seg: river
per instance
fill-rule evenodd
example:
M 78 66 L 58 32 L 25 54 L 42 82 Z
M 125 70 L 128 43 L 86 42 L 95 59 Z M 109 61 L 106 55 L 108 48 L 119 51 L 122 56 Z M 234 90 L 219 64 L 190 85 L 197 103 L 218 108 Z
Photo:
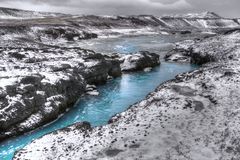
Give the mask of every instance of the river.
M 98 86 L 99 96 L 85 96 L 80 98 L 79 102 L 66 113 L 61 116 L 60 118 L 53 122 L 36 130 L 21 136 L 14 137 L 5 141 L 0 144 L 0 160 L 11 160 L 15 151 L 23 147 L 35 139 L 53 131 L 81 121 L 86 121 L 90 122 L 92 126 L 96 126 L 105 125 L 112 116 L 125 110 L 132 104 L 141 100 L 150 92 L 154 90 L 158 85 L 168 80 L 172 79 L 178 74 L 196 69 L 198 66 L 185 63 L 182 64 L 178 63 L 168 63 L 161 60 L 161 65 L 148 72 L 139 72 L 128 74 L 124 74 L 120 77 L 109 81 L 104 85 Z M 173 47 L 173 43 L 183 39 L 187 39 L 190 37 L 182 37 L 178 35 L 171 36 L 163 35 L 151 35 L 147 36 L 125 37 L 118 38 L 98 39 L 79 42 L 78 46 L 89 49 L 92 49 L 98 52 L 102 52 L 107 53 L 112 52 L 116 52 L 124 54 L 135 52 L 141 50 L 146 50 L 158 53 L 163 57 L 166 52 Z

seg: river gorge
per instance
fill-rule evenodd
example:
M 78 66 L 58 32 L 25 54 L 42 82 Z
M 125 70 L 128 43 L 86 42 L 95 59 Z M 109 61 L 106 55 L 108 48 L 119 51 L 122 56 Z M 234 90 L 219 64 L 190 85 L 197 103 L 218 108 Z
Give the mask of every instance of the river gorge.
M 0 149 L 0 157 L 1 157 L 7 160 L 11 160 L 15 151 L 20 149 L 35 139 L 59 129 L 63 128 L 78 122 L 88 121 L 93 126 L 98 126 L 105 125 L 115 114 L 120 113 L 125 110 L 131 105 L 139 101 L 152 91 L 161 83 L 174 78 L 178 74 L 196 69 L 199 66 L 186 63 L 182 63 L 164 62 L 162 57 L 160 65 L 147 71 L 139 71 L 136 73 L 128 73 L 124 74 L 119 78 L 113 79 L 108 81 L 107 84 L 101 85 L 97 87 L 99 94 L 98 96 L 87 95 L 79 99 L 79 102 L 75 104 L 75 107 L 71 108 L 68 112 L 63 114 L 60 118 L 50 124 L 40 128 L 35 131 L 25 134 L 25 135 L 10 139 L 2 143 Z M 176 41 L 186 39 L 180 35 L 175 36 L 157 35 L 147 35 L 145 36 L 125 37 L 108 39 L 90 40 L 85 41 L 92 44 L 88 47 L 83 41 L 79 45 L 84 45 L 88 49 L 93 49 L 100 52 L 107 53 L 117 52 L 123 54 L 128 54 L 143 50 L 157 51 L 163 57 L 166 52 L 170 50 Z M 104 44 L 109 44 L 104 51 Z M 98 41 L 101 41 L 100 45 Z
M 1 8 L 0 40 L 0 140 L 0 159 L 8 160 L 15 159 L 107 159 L 141 159 L 146 160 L 153 159 L 206 160 L 219 159 L 239 159 L 239 89 L 240 21 L 236 18 L 224 18 L 212 12 L 159 17 L 150 15 L 128 16 L 113 16 L 75 15 L 26 11 L 6 8 Z

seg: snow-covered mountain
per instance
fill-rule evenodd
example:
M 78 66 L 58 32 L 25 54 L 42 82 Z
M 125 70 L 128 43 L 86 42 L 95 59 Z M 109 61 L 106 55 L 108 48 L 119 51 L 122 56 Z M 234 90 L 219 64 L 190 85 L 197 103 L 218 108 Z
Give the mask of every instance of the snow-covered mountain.
M 184 14 L 168 15 L 163 17 L 179 18 L 192 18 L 207 19 L 214 19 L 223 18 L 217 14 L 213 12 L 205 11 L 207 12 L 197 13 L 192 13 Z
M 22 19 L 37 18 L 52 17 L 61 16 L 65 14 L 53 13 L 39 12 L 23 10 L 7 8 L 0 7 L 0 19 L 18 19 L 20 18 Z
M 156 34 L 163 33 L 172 34 L 179 33 L 184 34 L 189 33 L 212 32 L 220 32 L 240 27 L 239 19 L 235 19 L 223 18 L 212 12 L 207 12 L 196 14 L 192 14 L 169 16 L 158 17 L 150 15 L 126 16 L 105 16 L 85 15 L 77 16 L 55 13 L 47 13 L 4 8 L 0 8 L 0 40 L 1 38 L 0 46 L 14 46 L 18 45 L 22 46 L 27 44 L 29 46 L 37 45 L 41 44 L 46 45 L 55 45 L 65 41 L 74 41 L 91 38 L 127 35 L 146 34 Z
M 28 19 L 28 24 L 35 25 L 39 25 L 44 21 L 44 24 L 53 24 L 53 23 L 57 25 L 61 24 L 74 25 L 83 28 L 92 29 L 90 28 L 98 29 L 121 28 L 132 28 L 148 26 L 149 27 L 155 27 L 163 29 L 194 29 L 198 28 L 200 29 L 219 28 L 239 27 L 239 20 L 230 19 L 221 17 L 215 13 L 211 12 L 207 12 L 190 14 L 179 15 L 167 16 L 159 17 L 150 15 L 128 16 L 97 16 L 93 15 L 79 16 L 74 16 L 65 14 L 55 13 L 51 13 L 28 11 L 15 9 L 5 8 L 0 8 L 0 19 L 11 19 L 15 20 L 20 19 Z M 35 19 L 37 18 L 46 19 L 39 22 L 39 21 L 35 20 L 29 21 L 29 19 Z M 46 18 L 54 18 L 54 21 Z

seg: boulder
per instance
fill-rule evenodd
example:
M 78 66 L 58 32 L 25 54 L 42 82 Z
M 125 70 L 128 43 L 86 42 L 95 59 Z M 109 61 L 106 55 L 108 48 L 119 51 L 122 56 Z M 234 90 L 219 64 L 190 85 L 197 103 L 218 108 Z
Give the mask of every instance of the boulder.
M 125 72 L 140 71 L 145 69 L 146 68 L 150 67 L 154 67 L 160 64 L 160 62 L 159 55 L 155 53 L 151 53 L 147 51 L 141 51 L 139 52 L 134 54 L 128 55 L 123 56 L 120 60 L 122 62 L 121 65 L 121 70 Z

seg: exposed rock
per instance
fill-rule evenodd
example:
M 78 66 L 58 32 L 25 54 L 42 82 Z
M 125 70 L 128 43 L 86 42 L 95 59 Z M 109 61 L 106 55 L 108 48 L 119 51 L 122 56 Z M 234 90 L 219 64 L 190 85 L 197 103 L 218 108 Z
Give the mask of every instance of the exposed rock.
M 94 85 L 87 85 L 86 87 L 86 91 L 91 91 L 96 90 L 97 87 Z
M 32 130 L 55 119 L 69 107 L 72 106 L 83 93 L 96 96 L 99 95 L 94 86 L 86 84 L 101 84 L 106 82 L 109 77 L 117 77 L 122 75 L 120 64 L 121 56 L 108 55 L 104 55 L 91 51 L 78 48 L 51 48 L 40 49 L 32 48 L 1 48 L 1 67 L 5 69 L 0 71 L 1 78 L 0 81 L 1 92 L 0 96 L 1 100 L 0 107 L 0 127 L 1 131 L 0 136 L 0 140 Z M 159 56 L 155 54 L 146 52 L 142 52 L 132 56 L 139 57 L 136 61 L 128 62 L 129 64 L 134 62 L 134 70 L 144 69 L 146 67 L 153 67 L 159 63 Z M 12 53 L 18 53 L 18 55 L 25 55 L 20 58 L 12 55 Z
M 175 61 L 182 61 L 183 57 L 189 57 L 191 62 L 191 63 L 198 64 L 204 64 L 210 62 L 217 62 L 233 60 L 238 60 L 236 53 L 239 47 L 238 42 L 238 37 L 240 34 L 239 30 L 231 32 L 232 33 L 212 37 L 201 40 L 189 40 L 177 43 L 176 48 L 167 54 L 165 57 L 166 60 L 172 60 L 172 56 L 176 58 Z M 233 38 L 234 40 L 232 43 L 230 42 Z
M 172 88 L 173 90 L 181 95 L 188 96 L 194 96 L 194 93 L 197 91 L 195 90 L 194 90 L 187 86 L 183 86 L 173 85 Z
M 148 67 L 144 69 L 144 72 L 149 72 L 154 68 L 150 67 Z
M 160 64 L 160 60 L 159 58 L 160 56 L 158 54 L 152 53 L 145 51 L 143 51 L 135 54 L 123 56 L 120 60 L 122 62 L 121 67 L 122 71 L 127 72 L 135 71 L 144 70 L 145 68 L 154 67 Z
M 188 30 L 184 31 L 181 31 L 180 34 L 185 34 L 183 35 L 187 34 L 191 34 L 191 31 L 186 31 Z
M 23 133 L 36 128 L 55 119 L 69 107 L 73 105 L 86 90 L 87 84 L 96 84 L 106 82 L 109 75 L 115 77 L 121 75 L 120 62 L 117 60 L 105 59 L 103 55 L 94 53 L 93 51 L 85 50 L 78 48 L 57 48 L 36 49 L 32 48 L 24 49 L 19 48 L 13 49 L 7 49 L 1 48 L 1 67 L 6 68 L 0 71 L 0 131 L 0 141 L 11 136 Z M 16 55 L 25 55 L 20 57 L 12 56 L 12 53 L 19 53 Z M 34 57 L 35 60 L 30 63 L 28 59 Z M 92 92 L 91 94 L 97 95 L 96 91 Z M 115 72 L 120 71 L 120 74 Z
M 188 55 L 189 53 L 185 51 L 183 51 L 179 49 L 180 50 L 176 49 L 173 49 L 173 50 L 167 53 L 164 58 L 166 61 L 175 62 L 190 62 L 191 60 L 189 56 Z
M 68 41 L 73 41 L 82 39 L 86 39 L 97 38 L 97 34 L 92 33 L 88 33 L 84 31 L 83 32 L 78 30 L 79 29 L 67 27 L 54 27 L 52 28 L 47 28 L 42 30 L 40 29 L 41 34 L 40 35 L 44 34 L 48 36 L 48 38 L 54 39 L 61 38 L 62 38 Z M 42 38 L 44 37 L 39 37 Z
M 116 149 L 109 149 L 105 151 L 105 154 L 110 157 L 114 157 L 117 156 L 121 151 L 122 153 L 122 150 Z

